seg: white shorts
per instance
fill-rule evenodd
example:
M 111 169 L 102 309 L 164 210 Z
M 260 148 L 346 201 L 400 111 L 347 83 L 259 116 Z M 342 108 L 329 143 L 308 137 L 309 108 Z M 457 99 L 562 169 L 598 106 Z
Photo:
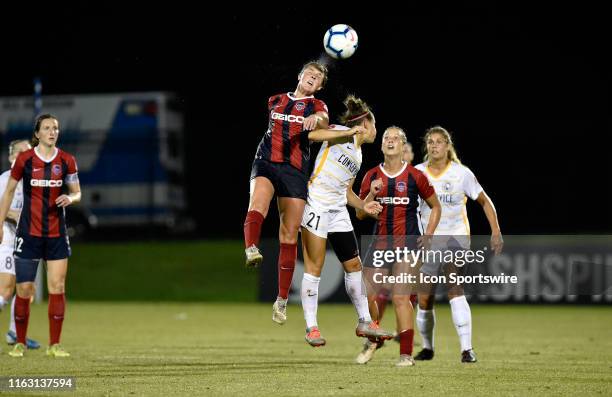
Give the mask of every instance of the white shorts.
M 15 264 L 13 255 L 14 247 L 10 246 L 0 245 L 0 273 L 6 273 L 10 274 L 15 275 Z
M 303 215 L 301 226 L 317 236 L 323 238 L 327 238 L 328 233 L 339 232 L 348 232 L 353 231 L 353 228 L 347 208 L 345 207 L 341 209 L 322 209 L 311 207 L 307 202 Z

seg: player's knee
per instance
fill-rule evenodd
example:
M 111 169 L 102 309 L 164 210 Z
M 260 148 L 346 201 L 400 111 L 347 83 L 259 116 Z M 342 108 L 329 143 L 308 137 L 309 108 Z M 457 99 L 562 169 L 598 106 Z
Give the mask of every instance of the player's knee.
M 9 301 L 12 297 L 13 291 L 13 287 L 11 286 L 1 286 L 0 289 L 0 295 L 3 299 L 4 297 L 4 301 Z
M 48 287 L 49 293 L 56 294 L 60 294 L 65 292 L 65 280 L 61 279 L 57 279 L 55 280 L 49 279 L 48 283 Z
M 399 307 L 397 308 L 411 306 L 410 299 L 410 295 L 408 294 L 393 294 L 392 301 L 394 306 Z
M 292 225 L 281 224 L 279 232 L 279 239 L 280 243 L 287 244 L 297 244 L 297 241 L 299 225 L 297 224 Z
M 345 271 L 348 273 L 357 272 L 362 270 L 361 261 L 359 260 L 359 256 L 349 260 L 343 263 Z
M 266 219 L 269 208 L 269 204 L 267 204 L 263 202 L 252 202 L 250 206 L 249 207 L 248 211 L 256 211 L 262 214 L 262 215 Z
M 304 271 L 304 272 L 312 275 L 316 277 L 320 277 L 323 265 L 323 261 L 315 261 L 313 262 L 305 262 Z
M 459 297 L 464 295 L 463 287 L 460 285 L 455 285 L 449 289 L 448 293 L 448 297 L 449 301 L 454 298 Z
M 18 296 L 23 299 L 27 299 L 31 298 L 34 294 L 35 290 L 34 283 L 32 282 L 26 282 L 22 283 L 18 283 L 17 286 L 16 291 Z

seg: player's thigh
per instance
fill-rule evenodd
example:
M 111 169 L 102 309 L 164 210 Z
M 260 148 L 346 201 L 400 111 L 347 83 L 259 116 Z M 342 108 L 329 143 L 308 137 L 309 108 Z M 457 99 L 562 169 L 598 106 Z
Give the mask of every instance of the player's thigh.
M 0 296 L 4 297 L 7 301 L 11 297 L 14 291 L 16 278 L 14 274 L 0 272 Z
M 65 259 L 53 260 L 47 260 L 47 285 L 49 292 L 54 294 L 63 293 L 65 288 L 65 283 L 68 267 L 68 260 L 66 257 Z
M 345 207 L 339 210 L 330 212 L 330 216 L 328 228 L 329 232 L 328 238 L 339 260 L 343 265 L 346 271 L 353 272 L 361 270 L 361 262 L 359 256 L 359 250 L 357 241 L 347 209 Z
M 2 245 L 0 248 L 0 275 L 6 274 L 10 275 L 15 276 L 15 261 L 13 255 L 14 247 L 10 246 L 6 246 Z
M 254 177 L 250 182 L 250 190 L 249 211 L 257 211 L 266 217 L 269 210 L 269 207 L 274 195 L 275 190 L 271 180 L 263 176 Z
M 392 274 L 395 276 L 395 282 L 390 286 L 395 300 L 395 296 L 405 296 L 409 298 L 412 293 L 417 290 L 419 278 L 418 274 L 418 270 L 414 261 L 410 259 L 406 261 L 396 262 L 393 266 Z
M 329 221 L 330 215 L 328 210 L 311 205 L 306 202 L 303 212 L 301 223 L 301 230 L 308 230 L 310 233 L 323 239 L 328 239 L 329 225 Z
M 359 250 L 356 237 L 353 230 L 349 231 L 330 232 L 328 238 L 338 259 L 342 264 L 346 272 L 356 272 L 362 270 L 361 261 L 359 255 Z

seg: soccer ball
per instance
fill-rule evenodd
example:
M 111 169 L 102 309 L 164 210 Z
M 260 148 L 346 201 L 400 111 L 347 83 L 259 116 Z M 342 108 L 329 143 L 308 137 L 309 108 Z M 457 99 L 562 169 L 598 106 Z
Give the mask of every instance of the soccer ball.
M 324 36 L 324 48 L 328 55 L 336 59 L 346 59 L 353 55 L 358 45 L 358 37 L 356 31 L 348 25 L 342 24 L 337 24 L 327 30 Z

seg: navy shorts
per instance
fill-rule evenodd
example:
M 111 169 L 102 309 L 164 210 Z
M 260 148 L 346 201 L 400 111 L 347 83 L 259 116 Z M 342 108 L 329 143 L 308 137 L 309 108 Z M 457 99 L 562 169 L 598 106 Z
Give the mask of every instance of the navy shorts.
M 397 262 L 395 252 L 398 247 L 401 251 L 401 260 L 404 256 L 404 248 L 415 251 L 418 250 L 417 243 L 417 239 L 421 236 L 415 235 L 404 236 L 382 235 L 370 236 L 368 247 L 364 258 L 363 265 L 367 267 L 381 268 L 391 270 Z M 410 259 L 412 255 L 408 254 Z M 387 254 L 387 251 L 392 252 Z
M 46 260 L 59 260 L 67 258 L 71 255 L 71 250 L 68 236 L 54 237 L 38 237 L 27 235 L 22 236 L 18 235 L 15 239 L 15 245 L 14 256 L 20 258 L 37 260 L 41 259 Z
M 261 159 L 257 159 L 253 162 L 250 180 L 259 177 L 265 177 L 270 180 L 275 190 L 276 195 L 280 197 L 299 198 L 305 200 L 307 199 L 307 192 L 308 176 L 303 173 L 288 163 L 276 163 Z

